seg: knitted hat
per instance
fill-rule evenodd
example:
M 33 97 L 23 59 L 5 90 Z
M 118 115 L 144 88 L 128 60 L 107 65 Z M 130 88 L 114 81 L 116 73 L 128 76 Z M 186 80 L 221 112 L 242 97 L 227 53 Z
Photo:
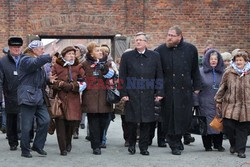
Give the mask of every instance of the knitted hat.
M 8 40 L 8 45 L 11 46 L 22 46 L 23 45 L 23 41 L 21 37 L 10 37 Z
M 43 46 L 43 43 L 39 40 L 33 40 L 28 46 L 29 49 L 32 49 L 37 48 Z
M 65 48 L 61 51 L 62 58 L 63 57 L 67 54 L 65 53 L 67 53 L 71 51 L 72 51 L 76 52 L 76 50 L 73 46 L 69 46 Z
M 225 53 L 221 53 L 222 58 L 225 62 L 227 60 L 231 61 L 233 57 L 229 52 L 223 52 Z

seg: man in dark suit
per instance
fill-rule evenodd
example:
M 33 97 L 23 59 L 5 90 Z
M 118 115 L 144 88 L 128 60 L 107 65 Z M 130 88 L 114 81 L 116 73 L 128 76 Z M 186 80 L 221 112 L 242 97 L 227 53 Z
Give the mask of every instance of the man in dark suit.
M 125 107 L 125 119 L 128 124 L 129 142 L 129 146 L 128 150 L 131 154 L 135 154 L 136 136 L 136 131 L 138 122 L 140 125 L 140 134 L 139 143 L 140 153 L 143 155 L 149 155 L 148 148 L 149 135 L 150 127 L 151 123 L 155 121 L 154 114 L 154 107 L 155 101 L 160 101 L 163 97 L 163 82 L 162 71 L 159 54 L 146 48 L 147 44 L 147 37 L 143 32 L 136 34 L 135 39 L 135 49 L 131 51 L 126 52 L 122 55 L 120 67 L 120 79 L 124 82 L 122 86 L 121 94 L 122 100 L 126 102 Z

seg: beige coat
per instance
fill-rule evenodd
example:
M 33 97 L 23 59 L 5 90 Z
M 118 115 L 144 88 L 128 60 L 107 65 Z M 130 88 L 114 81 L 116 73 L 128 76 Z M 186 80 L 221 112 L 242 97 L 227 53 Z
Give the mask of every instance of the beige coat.
M 226 71 L 223 76 L 220 86 L 219 90 L 215 96 L 215 101 L 222 104 L 221 109 L 222 107 L 222 117 L 225 118 L 232 119 L 237 121 L 242 122 L 250 121 L 250 71 L 248 71 L 248 73 L 242 77 L 241 78 L 239 74 L 235 73 L 237 72 L 231 67 L 226 70 Z

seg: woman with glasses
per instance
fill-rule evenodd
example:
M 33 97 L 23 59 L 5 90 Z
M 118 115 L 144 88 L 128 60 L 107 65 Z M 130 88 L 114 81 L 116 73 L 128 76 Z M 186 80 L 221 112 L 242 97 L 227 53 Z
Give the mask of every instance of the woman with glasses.
M 250 68 L 250 64 L 249 60 L 248 53 L 244 51 L 239 49 L 239 50 L 235 52 L 231 65 L 225 72 L 222 79 L 219 89 L 215 97 L 216 106 L 221 113 L 222 113 L 223 121 L 224 132 L 228 138 L 230 143 L 230 151 L 233 155 L 236 151 L 238 153 L 238 157 L 242 158 L 246 158 L 245 152 L 246 148 L 247 138 L 250 127 Z
M 203 65 L 200 71 L 202 79 L 202 89 L 200 93 L 199 94 L 199 103 L 201 115 L 206 116 L 207 120 L 207 135 L 203 135 L 202 138 L 203 144 L 205 148 L 205 151 L 212 151 L 212 147 L 217 150 L 221 152 L 225 150 L 222 146 L 223 136 L 221 132 L 216 131 L 209 126 L 209 125 L 213 119 L 216 115 L 216 105 L 214 99 L 215 94 L 218 90 L 224 70 L 224 65 L 223 60 L 219 52 L 213 49 L 209 49 L 204 56 L 203 61 Z

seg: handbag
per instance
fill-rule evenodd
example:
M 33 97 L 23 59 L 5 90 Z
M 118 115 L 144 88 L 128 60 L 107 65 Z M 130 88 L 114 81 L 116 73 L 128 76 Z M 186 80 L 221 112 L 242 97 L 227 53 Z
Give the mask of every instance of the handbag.
M 114 104 L 119 102 L 121 98 L 120 97 L 120 93 L 118 89 L 117 88 L 117 84 L 119 83 L 115 83 L 114 80 L 116 77 L 118 76 L 114 77 L 114 79 L 112 80 L 108 81 L 112 84 L 108 86 L 106 98 L 107 102 L 111 104 Z M 111 86 L 112 85 L 114 86 Z
M 120 101 L 120 93 L 117 88 L 112 88 L 114 89 L 107 89 L 107 97 L 106 98 L 108 103 L 112 104 L 117 103 Z
M 50 99 L 50 103 L 51 107 L 50 107 L 49 111 L 51 118 L 57 118 L 62 116 L 63 115 L 62 108 L 62 102 L 58 96 L 58 94 L 56 94 L 56 96 L 54 98 Z
M 193 112 L 193 116 L 191 122 L 190 127 L 188 131 L 189 133 L 193 134 L 202 135 L 206 135 L 207 133 L 207 121 L 205 116 L 201 116 L 199 109 L 200 108 L 194 107 Z
M 223 119 L 221 118 L 220 118 L 217 114 L 209 125 L 215 130 L 219 132 L 221 132 L 223 129 L 223 121 L 222 123 Z

